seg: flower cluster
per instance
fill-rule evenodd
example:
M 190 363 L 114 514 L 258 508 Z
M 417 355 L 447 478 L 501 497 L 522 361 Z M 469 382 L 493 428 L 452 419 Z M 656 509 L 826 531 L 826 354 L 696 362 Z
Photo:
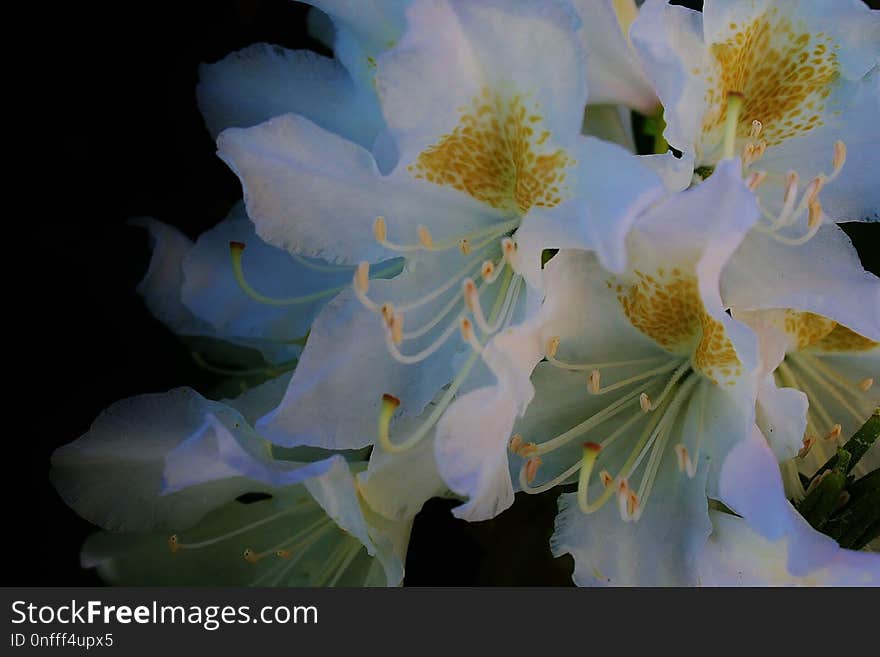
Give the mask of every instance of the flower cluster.
M 470 522 L 491 519 L 515 503 L 515 496 L 563 487 L 551 550 L 573 556 L 577 585 L 880 584 L 880 556 L 870 546 L 880 532 L 880 449 L 873 417 L 880 401 L 880 279 L 865 271 L 839 222 L 880 220 L 880 128 L 880 14 L 858 0 L 705 0 L 703 12 L 652 0 L 396 0 L 311 0 L 313 34 L 333 49 L 334 58 L 259 44 L 202 67 L 197 99 L 222 159 L 241 180 L 244 202 L 194 243 L 158 220 L 139 220 L 154 238 L 154 257 L 140 290 L 150 309 L 176 333 L 200 340 L 203 365 L 249 381 L 241 395 L 213 401 L 188 388 L 123 400 L 106 410 L 84 436 L 54 453 L 52 480 L 70 507 L 105 530 L 87 541 L 82 560 L 114 582 L 285 585 L 400 585 L 413 518 L 432 496 L 460 499 L 452 513 Z

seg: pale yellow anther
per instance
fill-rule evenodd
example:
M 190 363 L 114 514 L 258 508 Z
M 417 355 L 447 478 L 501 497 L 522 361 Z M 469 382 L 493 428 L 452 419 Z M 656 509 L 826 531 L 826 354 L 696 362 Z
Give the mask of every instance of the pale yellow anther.
M 495 271 L 495 266 L 492 261 L 486 260 L 483 264 L 481 268 L 481 275 L 483 279 L 487 280 L 492 277 Z
M 696 473 L 696 464 L 690 459 L 689 451 L 685 445 L 681 444 L 677 444 L 674 448 L 677 459 L 677 464 L 679 471 L 686 474 L 689 478 L 693 478 Z
M 519 453 L 519 451 L 523 444 L 523 437 L 519 434 L 514 434 L 511 439 L 509 443 L 509 448 L 511 452 L 515 454 Z
M 548 341 L 546 347 L 546 356 L 551 359 L 555 357 L 557 353 L 560 342 L 560 337 L 551 337 Z
M 379 242 L 385 242 L 387 238 L 387 227 L 385 219 L 383 216 L 377 216 L 374 223 L 373 227 L 373 231 L 375 239 Z
M 842 430 L 842 426 L 839 424 L 834 424 L 831 429 L 829 433 L 825 437 L 825 439 L 830 441 L 837 440 L 841 436 Z
M 824 179 L 821 177 L 817 177 L 812 179 L 805 192 L 808 204 L 811 204 L 816 201 L 824 183 Z
M 607 470 L 603 470 L 599 473 L 599 477 L 604 487 L 607 488 L 612 485 L 614 479 L 611 475 Z
M 471 246 L 470 242 L 467 238 L 463 238 L 458 241 L 459 248 L 464 255 L 469 255 L 471 251 Z
M 811 229 L 815 229 L 822 223 L 823 211 L 820 201 L 815 199 L 810 202 L 808 208 L 808 227 Z
M 805 437 L 803 440 L 803 444 L 802 448 L 798 451 L 798 457 L 803 458 L 807 456 L 816 441 L 815 437 Z
M 640 503 L 639 497 L 635 491 L 630 490 L 627 497 L 627 513 L 631 519 L 636 515 L 639 509 Z
M 417 232 L 419 241 L 422 246 L 427 249 L 433 249 L 433 239 L 427 227 L 420 225 L 417 228 Z
M 646 393 L 642 392 L 639 397 L 639 401 L 641 410 L 646 413 L 650 412 L 653 408 L 652 402 L 650 398 Z
M 503 254 L 508 263 L 516 251 L 516 243 L 510 237 L 506 237 L 501 240 L 502 250 Z
M 763 128 L 763 124 L 757 120 L 753 120 L 751 125 L 750 134 L 750 138 L 755 139 L 759 137 L 761 133 Z
M 530 484 L 533 482 L 536 476 L 538 469 L 542 463 L 542 461 L 539 457 L 535 457 L 527 460 L 524 467 L 525 467 L 526 480 Z
M 868 377 L 859 382 L 858 386 L 861 391 L 866 392 L 873 386 L 874 380 L 872 377 Z
M 362 293 L 367 293 L 369 286 L 369 270 L 370 266 L 368 262 L 361 262 L 357 267 L 354 278 L 354 283 L 357 290 Z
M 784 202 L 789 203 L 797 193 L 799 180 L 799 177 L 796 171 L 789 171 L 786 177 L 786 186 L 784 194 Z
M 471 321 L 467 317 L 462 317 L 460 321 L 460 329 L 462 337 L 466 342 L 470 342 L 474 337 L 473 326 Z
M 747 181 L 747 186 L 753 191 L 757 189 L 767 178 L 767 171 L 759 171 L 750 175 Z
M 526 458 L 534 454 L 537 450 L 537 444 L 533 442 L 528 442 L 521 446 L 518 452 L 519 456 Z
M 392 341 L 396 344 L 401 344 L 403 337 L 403 327 L 404 317 L 402 313 L 394 314 L 391 324 L 391 335 Z
M 617 498 L 618 508 L 621 519 L 628 522 L 631 518 L 630 510 L 631 506 L 630 491 L 627 479 L 620 479 L 617 486 Z
M 837 140 L 834 145 L 833 163 L 834 171 L 837 172 L 841 170 L 845 163 L 847 154 L 846 144 L 843 141 Z
M 246 548 L 242 555 L 245 561 L 254 564 L 260 560 L 260 556 L 256 553 L 250 548 Z
M 478 299 L 477 290 L 476 286 L 473 280 L 468 278 L 463 281 L 463 293 L 465 304 L 469 311 L 473 312 Z
M 591 373 L 588 380 L 588 390 L 592 393 L 597 395 L 600 391 L 600 381 L 601 375 L 599 369 L 594 369 Z
M 390 302 L 385 302 L 387 303 L 383 303 L 380 309 L 381 315 L 387 326 L 390 328 L 392 324 L 395 312 L 393 306 Z

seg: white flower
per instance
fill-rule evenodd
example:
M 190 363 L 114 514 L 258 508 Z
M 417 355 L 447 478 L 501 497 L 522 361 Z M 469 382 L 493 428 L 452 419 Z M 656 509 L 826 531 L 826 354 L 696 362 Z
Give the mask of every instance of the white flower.
M 228 403 L 209 401 L 186 387 L 157 395 L 143 395 L 118 402 L 103 412 L 84 436 L 54 453 L 51 477 L 60 494 L 80 515 L 109 531 L 93 535 L 83 548 L 83 565 L 97 568 L 108 581 L 123 584 L 355 585 L 399 585 L 403 577 L 403 565 L 412 517 L 390 520 L 373 511 L 360 494 L 352 471 L 363 471 L 364 463 L 347 463 L 341 456 L 303 452 L 277 457 L 270 446 L 252 431 L 250 422 L 274 403 L 283 391 L 283 378 L 256 388 Z
M 823 209 L 835 221 L 877 219 L 880 196 L 874 180 L 880 136 L 875 124 L 880 104 L 880 14 L 858 0 L 706 0 L 702 13 L 667 4 L 665 0 L 647 0 L 630 30 L 633 42 L 664 105 L 667 141 L 685 154 L 675 165 L 678 188 L 690 184 L 692 171 L 698 180 L 706 177 L 721 158 L 740 154 L 769 221 L 761 227 L 788 242 L 805 241 L 823 221 Z M 846 160 L 845 175 L 839 175 Z
M 654 556 L 638 556 L 636 567 L 646 583 L 663 575 L 651 569 L 661 561 L 687 569 L 694 555 L 687 546 L 692 530 L 696 547 L 708 531 L 705 510 L 707 464 L 717 471 L 724 454 L 748 432 L 753 419 L 757 358 L 755 338 L 749 329 L 725 314 L 717 285 L 722 267 L 758 216 L 754 199 L 739 177 L 739 161 L 723 162 L 715 176 L 699 187 L 673 196 L 640 214 L 629 236 L 627 268 L 616 275 L 603 269 L 592 254 L 561 250 L 545 267 L 547 296 L 535 320 L 495 338 L 486 352 L 499 383 L 464 396 L 453 405 L 438 427 L 437 450 L 440 473 L 454 491 L 470 497 L 455 513 L 474 520 L 489 517 L 513 502 L 506 455 L 506 442 L 520 459 L 519 484 L 527 492 L 537 492 L 580 477 L 579 495 L 566 496 L 556 549 L 577 551 L 608 577 L 616 567 L 612 562 L 629 550 L 651 551 Z
M 279 408 L 258 423 L 261 433 L 281 444 L 312 444 L 334 448 L 361 447 L 376 440 L 367 427 L 381 410 L 383 393 L 401 400 L 400 416 L 416 418 L 445 385 L 449 386 L 415 434 L 385 441 L 389 451 L 416 444 L 426 435 L 476 367 L 481 343 L 523 314 L 527 288 L 539 287 L 542 250 L 567 246 L 596 249 L 611 268 L 621 266 L 623 239 L 632 216 L 659 195 L 662 187 L 652 172 L 621 148 L 580 134 L 586 97 L 583 55 L 577 34 L 578 20 L 569 6 L 559 3 L 429 0 L 411 3 L 407 15 L 407 30 L 394 47 L 376 58 L 376 84 L 399 161 L 389 175 L 382 175 L 372 154 L 294 114 L 281 116 L 253 128 L 225 130 L 218 140 L 220 154 L 242 179 L 247 209 L 260 237 L 291 252 L 358 266 L 352 291 L 340 294 L 318 315 L 287 394 Z M 406 259 L 403 273 L 389 281 L 368 281 L 377 261 L 397 255 Z M 468 355 L 456 338 L 460 330 L 474 351 Z

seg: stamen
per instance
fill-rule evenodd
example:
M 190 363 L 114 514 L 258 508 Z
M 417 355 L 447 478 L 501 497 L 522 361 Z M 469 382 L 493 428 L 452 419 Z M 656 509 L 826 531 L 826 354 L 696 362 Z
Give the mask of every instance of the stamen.
M 418 363 L 428 358 L 441 348 L 454 333 L 458 325 L 456 322 L 451 322 L 443 332 L 429 345 L 420 351 L 414 354 L 404 354 L 399 350 L 395 341 L 395 323 L 393 317 L 392 322 L 387 328 L 386 335 L 386 346 L 391 356 L 400 363 L 407 364 L 411 364 Z M 398 329 L 400 332 L 397 337 L 402 338 L 402 315 L 398 314 L 401 318 Z
M 304 506 L 308 508 L 306 504 L 307 500 L 302 500 L 289 507 L 280 511 L 221 535 L 208 539 L 192 543 L 184 543 L 179 540 L 179 536 L 175 534 L 169 537 L 168 541 L 169 549 L 174 553 L 180 550 L 197 549 L 211 546 L 257 528 L 285 516 L 304 510 Z
M 538 469 L 542 463 L 542 461 L 539 457 L 535 457 L 527 460 L 525 467 L 525 474 L 527 483 L 531 484 L 536 476 Z
M 762 131 L 763 127 L 762 123 L 757 120 L 753 120 L 751 125 L 750 134 L 750 139 L 757 139 L 760 135 Z
M 680 443 L 674 446 L 677 458 L 677 463 L 679 471 L 687 474 L 688 478 L 693 479 L 696 473 L 696 464 L 690 459 L 688 450 L 686 446 Z
M 482 278 L 488 282 L 494 281 L 494 274 L 496 269 L 494 263 L 489 260 L 485 260 L 481 267 L 481 274 Z
M 825 440 L 831 441 L 835 441 L 841 436 L 842 430 L 842 426 L 838 423 L 833 425 L 829 433 L 825 436 Z
M 459 248 L 464 255 L 469 255 L 471 252 L 471 247 L 470 242 L 467 238 L 463 238 L 459 240 Z
M 729 92 L 727 100 L 727 111 L 723 141 L 723 159 L 732 159 L 735 155 L 736 136 L 740 113 L 743 106 L 744 97 L 740 94 L 735 92 Z
M 460 321 L 460 329 L 463 340 L 471 346 L 475 353 L 482 353 L 482 346 L 477 339 L 473 329 L 473 325 L 469 319 L 463 316 Z
M 588 388 L 592 394 L 604 394 L 629 385 L 635 382 L 661 374 L 676 368 L 690 369 L 689 363 L 680 364 L 679 360 L 673 360 L 660 367 L 652 369 L 614 383 L 604 387 L 600 387 L 600 379 L 601 375 L 599 369 L 592 370 L 588 382 Z
M 803 447 L 799 451 L 797 455 L 800 458 L 805 458 L 810 451 L 813 446 L 816 442 L 816 439 L 813 437 L 805 437 L 803 440 Z
M 617 488 L 617 496 L 618 508 L 621 519 L 625 522 L 629 522 L 632 518 L 632 514 L 630 513 L 631 505 L 630 489 L 627 481 L 625 478 L 619 480 Z
M 560 342 L 560 337 L 553 337 L 548 340 L 545 351 L 546 358 L 549 360 L 555 358 Z
M 751 191 L 755 191 L 766 179 L 768 175 L 766 171 L 757 171 L 749 176 L 747 181 L 747 185 Z
M 868 377 L 859 382 L 858 386 L 861 391 L 866 392 L 873 386 L 874 380 L 872 377 Z
M 354 286 L 357 291 L 362 294 L 367 294 L 369 287 L 369 270 L 370 266 L 368 262 L 361 262 L 357 267 L 354 277 Z
M 501 245 L 503 257 L 510 265 L 514 265 L 513 260 L 517 250 L 516 243 L 509 236 L 502 239 Z
M 345 286 L 339 286 L 310 294 L 296 297 L 278 298 L 266 296 L 258 292 L 249 284 L 244 275 L 242 265 L 242 255 L 246 245 L 240 242 L 229 242 L 230 252 L 234 276 L 239 287 L 248 297 L 262 304 L 276 306 L 284 306 L 308 303 L 336 294 L 345 288 Z
M 387 225 L 384 216 L 377 216 L 374 223 L 373 228 L 374 237 L 378 242 L 383 243 L 387 240 Z
M 596 443 L 588 442 L 583 445 L 583 454 L 581 462 L 577 493 L 578 504 L 582 512 L 586 514 L 592 513 L 596 509 L 589 504 L 588 497 L 589 482 L 592 471 L 599 454 L 601 450 L 601 446 Z
M 392 318 L 391 331 L 391 338 L 394 344 L 400 344 L 403 338 L 403 321 L 404 317 L 403 314 L 397 314 Z
M 647 413 L 653 410 L 653 406 L 649 396 L 646 393 L 642 392 L 639 397 L 640 406 L 643 412 Z
M 392 324 L 393 320 L 395 314 L 393 304 L 386 302 L 380 307 L 380 311 L 382 318 L 386 325 L 390 328 Z
M 242 555 L 245 561 L 254 564 L 258 562 L 261 558 L 250 548 L 246 548 Z
M 607 488 L 613 483 L 613 478 L 607 470 L 603 470 L 599 472 L 599 477 L 604 487 Z
M 509 448 L 512 453 L 517 454 L 522 446 L 523 444 L 523 437 L 519 434 L 514 434 L 509 443 Z
M 600 390 L 600 382 L 601 374 L 599 369 L 593 369 L 590 374 L 588 380 L 588 388 L 592 394 L 599 394 Z
M 845 143 L 839 140 L 834 143 L 833 160 L 833 169 L 835 174 L 841 170 L 846 162 L 847 150 Z
M 423 225 L 419 225 L 417 228 L 417 232 L 420 244 L 426 249 L 430 250 L 434 247 L 433 239 L 428 228 Z
M 538 449 L 536 443 L 532 442 L 528 442 L 523 445 L 519 450 L 518 455 L 524 458 L 529 457 L 537 453 Z

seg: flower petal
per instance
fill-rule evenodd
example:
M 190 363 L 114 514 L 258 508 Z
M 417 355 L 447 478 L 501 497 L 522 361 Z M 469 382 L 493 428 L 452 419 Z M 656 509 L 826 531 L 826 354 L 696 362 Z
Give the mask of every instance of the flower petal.
M 251 127 L 273 117 L 293 112 L 302 115 L 326 129 L 370 149 L 384 125 L 377 99 L 371 89 L 358 86 L 342 65 L 334 60 L 306 50 L 293 51 L 261 42 L 230 54 L 216 63 L 201 65 L 199 73 L 200 81 L 196 91 L 199 105 L 212 137 L 229 127 Z
M 75 441 L 56 450 L 52 458 L 51 481 L 68 505 L 89 521 L 113 531 L 145 531 L 187 527 L 195 523 L 213 508 L 246 492 L 251 484 L 240 478 L 229 478 L 212 482 L 172 495 L 160 496 L 166 454 L 191 437 L 211 431 L 205 424 L 206 415 L 225 409 L 223 405 L 206 399 L 189 388 L 179 388 L 166 393 L 143 395 L 119 401 L 108 408 L 97 418 L 88 432 Z
M 788 548 L 786 540 L 770 541 L 752 530 L 744 519 L 727 513 L 711 511 L 712 531 L 704 551 L 700 555 L 700 578 L 702 586 L 877 586 L 880 582 L 880 555 L 841 549 L 823 566 L 801 576 L 792 575 L 786 567 Z
M 807 244 L 795 247 L 784 245 L 756 231 L 747 236 L 725 268 L 721 279 L 722 293 L 725 305 L 740 310 L 786 308 L 812 312 L 834 320 L 869 338 L 880 340 L 880 279 L 864 270 L 849 239 L 841 229 L 832 224 L 825 224 Z

